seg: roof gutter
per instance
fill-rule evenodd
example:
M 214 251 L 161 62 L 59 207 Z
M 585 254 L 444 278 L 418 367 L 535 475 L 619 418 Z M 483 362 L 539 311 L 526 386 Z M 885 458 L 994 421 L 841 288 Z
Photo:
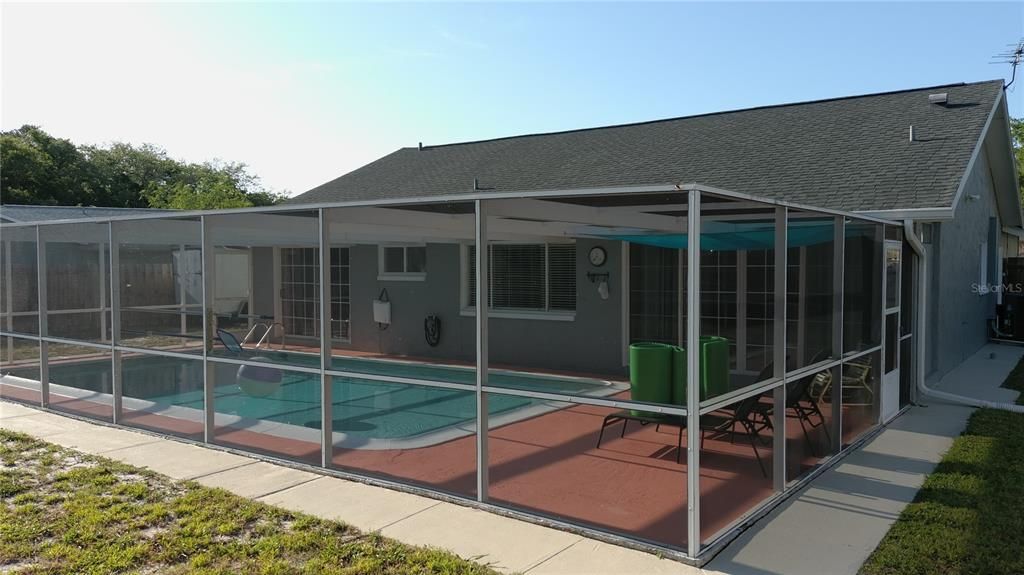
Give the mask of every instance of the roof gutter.
M 935 208 L 913 208 L 882 210 L 873 210 L 859 211 L 855 213 L 884 219 L 897 220 L 905 220 L 909 219 L 922 222 L 927 221 L 948 221 L 954 219 L 954 207 L 937 207 Z
M 998 409 L 1018 413 L 1024 413 L 1024 405 L 994 402 L 959 395 L 931 389 L 925 384 L 926 362 L 926 327 L 927 281 L 927 261 L 925 249 L 923 243 L 916 233 L 913 219 L 905 219 L 904 224 L 904 236 L 917 256 L 919 273 L 918 290 L 918 308 L 915 337 L 917 338 L 917 366 L 916 389 L 921 396 L 928 396 L 941 400 L 973 407 Z

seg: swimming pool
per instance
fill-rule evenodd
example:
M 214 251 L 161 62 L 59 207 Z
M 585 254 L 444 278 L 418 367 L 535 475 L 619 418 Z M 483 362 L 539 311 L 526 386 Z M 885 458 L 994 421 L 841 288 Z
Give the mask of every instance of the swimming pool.
M 389 448 L 404 440 L 420 439 L 432 443 L 471 433 L 477 416 L 475 391 L 391 382 L 358 377 L 332 377 L 333 427 L 337 442 L 352 447 Z M 316 438 L 321 425 L 320 375 L 287 370 L 288 364 L 316 366 L 318 356 L 290 353 L 270 356 L 281 371 L 281 382 L 269 395 L 261 396 L 248 392 L 238 382 L 239 365 L 214 362 L 214 410 L 219 423 L 295 438 Z M 202 361 L 162 356 L 129 356 L 122 359 L 124 409 L 148 411 L 201 422 L 203 404 Z M 337 357 L 332 360 L 333 369 L 345 372 L 469 384 L 475 383 L 475 368 L 378 359 Z M 579 395 L 606 395 L 619 391 L 622 387 L 600 380 L 497 370 L 488 373 L 491 385 Z M 53 392 L 91 393 L 101 401 L 110 393 L 111 361 L 104 359 L 52 364 L 49 369 Z M 488 399 L 488 413 L 499 421 L 517 420 L 553 409 L 551 402 L 517 396 L 491 394 Z

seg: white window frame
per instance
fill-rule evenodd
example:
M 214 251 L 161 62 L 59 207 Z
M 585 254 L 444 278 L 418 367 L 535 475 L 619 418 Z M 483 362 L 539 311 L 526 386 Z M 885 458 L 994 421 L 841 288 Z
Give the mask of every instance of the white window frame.
M 403 251 L 403 270 L 407 269 L 408 265 L 408 248 L 413 247 L 421 247 L 426 249 L 426 243 L 400 243 L 378 244 L 378 270 L 377 281 L 425 281 L 426 277 L 426 271 L 420 272 L 410 272 L 406 271 L 398 272 L 389 272 L 385 271 L 385 252 L 387 248 L 401 248 Z M 424 268 L 426 268 L 426 253 L 424 259 Z
M 283 281 L 282 259 L 281 249 L 305 248 L 316 249 L 300 245 L 293 246 L 289 245 L 273 247 L 273 264 L 274 306 L 274 321 L 284 324 L 284 303 L 282 295 Z M 350 287 L 348 302 L 339 299 L 339 303 L 347 303 L 349 307 L 349 317 L 345 319 L 339 318 L 332 318 L 332 323 L 337 322 L 347 325 L 347 337 L 333 337 L 333 328 L 330 339 L 335 343 L 349 344 L 352 340 L 352 323 L 351 312 L 352 258 L 352 244 L 332 244 L 329 250 L 344 249 L 349 251 L 349 279 L 347 283 L 331 284 L 332 295 L 334 285 Z M 316 339 L 320 336 L 307 336 L 290 333 L 284 333 L 287 337 L 299 340 L 311 340 Z M 250 309 L 252 309 L 252 299 L 250 295 Z M 250 276 L 252 273 L 252 265 L 250 265 Z M 256 321 L 251 319 L 250 324 Z M 250 294 L 252 290 L 250 282 Z M 317 319 L 317 327 L 320 321 Z M 333 300 L 328 304 L 333 304 Z
M 486 316 L 493 318 L 517 319 L 551 321 L 575 321 L 576 310 L 539 310 L 490 307 Z M 476 306 L 469 305 L 470 298 L 469 287 L 469 272 L 468 257 L 470 244 L 462 243 L 460 247 L 460 299 L 461 305 L 460 316 L 469 317 L 476 317 Z M 491 243 L 500 243 L 540 245 L 545 246 L 545 300 L 549 305 L 550 292 L 548 267 L 549 245 L 576 244 L 575 241 L 554 242 L 550 241 L 516 241 Z M 577 307 L 579 285 L 577 276 Z M 488 262 L 493 262 L 493 258 L 488 258 Z

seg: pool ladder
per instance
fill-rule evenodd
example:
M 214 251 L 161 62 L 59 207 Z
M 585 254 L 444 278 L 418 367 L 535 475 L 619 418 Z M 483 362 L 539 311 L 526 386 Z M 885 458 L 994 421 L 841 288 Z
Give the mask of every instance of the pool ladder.
M 279 322 L 268 323 L 260 322 L 253 325 L 252 327 L 243 339 L 243 343 L 247 343 L 258 327 L 262 327 L 264 330 L 254 349 L 261 349 L 261 346 L 266 345 L 266 349 L 270 350 L 270 335 L 275 327 L 280 327 L 281 334 L 280 341 L 281 346 L 279 350 L 284 350 L 286 345 L 284 335 L 285 326 Z

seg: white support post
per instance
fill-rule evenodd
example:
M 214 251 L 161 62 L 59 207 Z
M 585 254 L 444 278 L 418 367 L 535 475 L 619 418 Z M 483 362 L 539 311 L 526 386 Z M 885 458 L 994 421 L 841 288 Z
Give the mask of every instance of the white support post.
M 106 276 L 107 258 L 109 254 L 105 258 L 102 242 L 98 246 L 98 270 L 99 268 L 98 281 L 99 307 L 100 313 L 100 328 L 99 341 L 103 342 L 107 340 L 107 298 L 109 286 L 105 285 Z M 108 240 L 109 238 L 109 226 L 111 225 L 108 221 Z
M 843 358 L 845 269 L 845 216 L 835 216 L 834 220 L 833 255 L 833 309 L 832 332 L 832 358 Z M 838 368 L 834 369 L 831 388 L 832 408 L 832 428 L 831 433 L 833 453 L 838 453 L 842 447 L 842 364 Z
M 272 260 L 273 293 L 273 318 L 272 323 L 280 323 L 283 325 L 284 319 L 283 315 L 282 288 L 282 260 L 281 247 L 276 246 L 272 248 L 273 252 Z M 279 327 L 282 331 L 282 342 L 285 335 L 283 327 Z M 250 282 L 250 292 L 252 288 L 252 284 Z M 271 330 L 273 329 L 273 325 L 271 325 Z
M 186 260 L 186 245 L 182 243 L 179 246 L 179 256 L 173 271 L 178 276 L 179 295 L 180 333 L 184 335 L 188 333 L 187 310 L 187 278 L 185 277 L 184 268 Z M 187 340 L 182 340 L 183 344 Z
M 4 257 L 4 274 L 6 286 L 5 292 L 6 328 L 8 332 L 14 332 L 13 320 L 14 316 L 13 303 L 14 282 L 13 278 L 12 249 L 12 241 L 3 241 Z M 7 337 L 7 349 L 8 363 L 13 363 L 14 359 L 14 339 Z
M 786 320 L 788 255 L 787 218 L 787 207 L 775 207 L 774 267 L 773 344 L 773 377 L 785 379 L 786 371 Z M 772 434 L 773 446 L 773 489 L 777 492 L 782 492 L 786 487 L 786 384 L 773 388 L 773 430 Z
M 874 378 L 875 386 L 872 402 L 873 416 L 873 426 L 883 423 L 882 401 L 885 367 L 887 363 L 886 302 L 887 297 L 886 280 L 886 230 L 884 225 L 876 223 L 873 227 L 875 231 L 874 237 L 877 245 L 878 271 L 880 276 L 876 285 L 879 289 L 878 329 L 880 346 L 878 367 L 874 370 L 875 374 Z M 898 332 L 897 334 L 897 349 L 898 347 Z
M 37 263 L 37 299 L 39 334 L 41 338 L 48 335 L 47 300 L 47 258 L 45 236 L 42 228 L 37 226 L 36 231 Z M 40 367 L 40 383 L 41 403 L 42 407 L 46 407 L 50 404 L 49 397 L 48 342 L 40 339 L 39 345 Z
M 319 230 L 318 240 L 319 266 L 319 318 L 321 369 L 321 465 L 326 468 L 330 466 L 333 453 L 333 378 L 326 374 L 326 370 L 331 368 L 332 353 L 331 340 L 331 311 L 330 235 L 330 230 L 326 210 L 322 208 L 318 210 Z
M 212 349 L 214 340 L 215 326 L 214 304 L 215 300 L 215 253 L 211 235 L 209 230 L 206 216 L 201 216 L 201 261 L 202 283 L 203 337 L 203 367 L 204 411 L 203 426 L 204 442 L 212 443 L 215 437 L 214 398 L 215 374 L 214 364 L 209 361 L 209 354 Z
M 687 237 L 687 339 L 686 343 L 687 363 L 687 525 L 688 544 L 687 552 L 690 557 L 697 557 L 701 548 L 700 495 L 700 404 L 699 386 L 700 364 L 699 342 L 700 312 L 700 247 L 701 219 L 700 191 L 690 190 L 688 194 Z
M 116 224 L 112 222 L 108 224 L 108 232 L 110 283 L 108 287 L 111 313 L 110 322 L 111 365 L 113 402 L 113 424 L 121 423 L 123 415 L 123 386 L 121 352 L 116 349 L 121 339 L 120 335 L 121 327 L 120 281 L 119 244 Z
M 475 199 L 475 211 L 476 315 L 476 354 L 477 364 L 476 369 L 477 469 L 477 500 L 483 502 L 488 501 L 489 472 L 488 439 L 489 426 L 488 419 L 488 397 L 482 388 L 488 384 L 488 322 L 489 300 L 488 296 L 489 278 L 489 252 L 487 240 L 487 215 L 485 209 L 486 203 Z

